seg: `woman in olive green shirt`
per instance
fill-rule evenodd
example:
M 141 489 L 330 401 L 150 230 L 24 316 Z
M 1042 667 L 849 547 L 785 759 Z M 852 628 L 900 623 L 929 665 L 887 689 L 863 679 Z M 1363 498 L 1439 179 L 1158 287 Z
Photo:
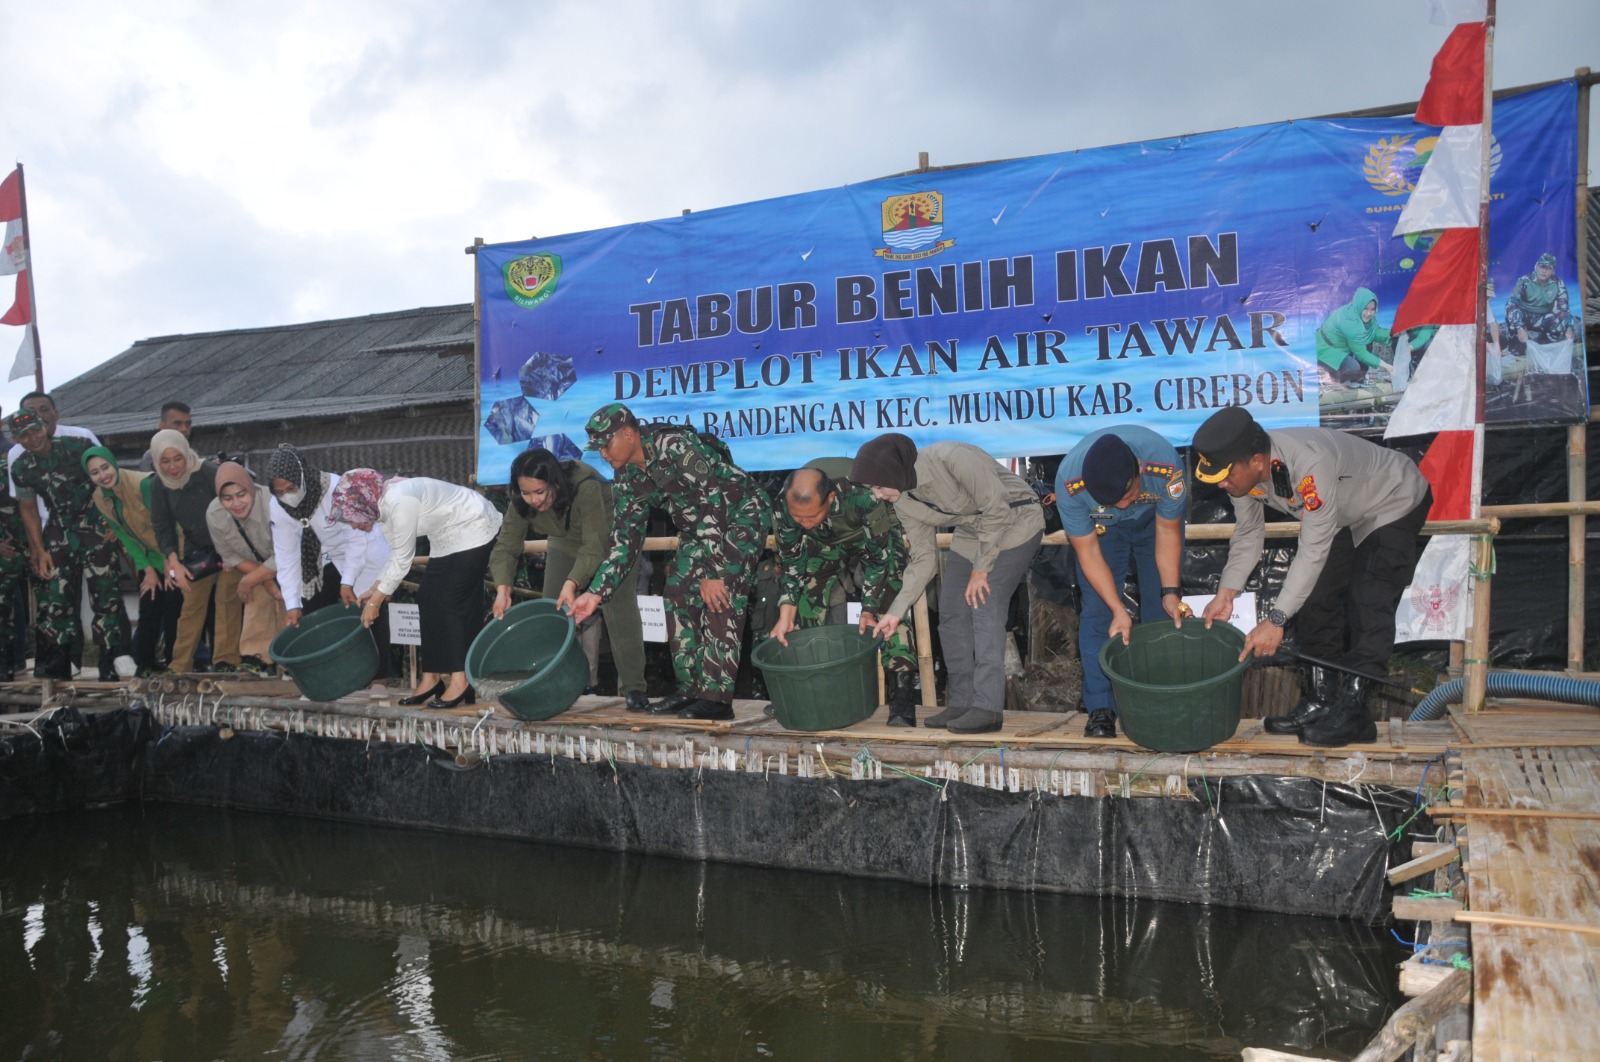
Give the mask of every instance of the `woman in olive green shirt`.
M 538 448 L 521 452 L 513 462 L 510 475 L 511 499 L 488 566 L 497 590 L 492 611 L 498 620 L 511 607 L 511 589 L 526 539 L 533 534 L 546 535 L 545 595 L 568 603 L 589 584 L 604 556 L 615 516 L 610 485 L 581 460 L 559 461 L 549 450 Z M 641 711 L 647 706 L 642 628 L 636 595 L 633 591 L 638 564 L 622 580 L 622 589 L 601 609 L 618 672 L 618 686 L 630 710 Z M 580 627 L 580 637 L 589 663 L 591 688 L 596 680 L 600 629 L 593 618 Z

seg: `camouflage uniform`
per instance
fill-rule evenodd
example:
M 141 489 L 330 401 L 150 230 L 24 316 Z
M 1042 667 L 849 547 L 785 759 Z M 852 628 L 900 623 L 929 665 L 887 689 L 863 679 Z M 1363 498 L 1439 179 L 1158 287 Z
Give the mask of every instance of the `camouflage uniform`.
M 102 671 L 114 658 L 127 653 L 128 623 L 121 596 L 115 542 L 108 543 L 92 500 L 96 488 L 81 465 L 82 453 L 95 444 L 83 438 L 54 436 L 48 454 L 40 455 L 24 450 L 11 467 L 17 502 L 31 504 L 36 496 L 42 496 L 51 513 L 43 532 L 44 542 L 56 566 L 55 577 L 39 584 L 37 593 L 36 654 L 41 664 L 64 653 L 77 656 L 84 638 L 77 614 L 80 577 L 87 579 L 88 595 L 93 612 L 92 635 L 101 655 Z
M 14 555 L 8 557 L 0 553 L 0 671 L 9 672 L 23 662 L 12 660 L 14 642 L 13 621 L 14 612 L 12 604 L 15 593 L 29 569 L 26 534 L 19 513 L 18 504 L 8 491 L 5 454 L 0 452 L 0 548 L 9 545 L 15 549 Z
M 625 465 L 615 477 L 615 523 L 608 539 L 608 556 L 601 563 L 588 589 L 607 600 L 632 568 L 641 546 L 650 508 L 664 508 L 680 530 L 681 542 L 667 572 L 665 602 L 672 621 L 672 656 L 679 691 L 702 699 L 729 701 L 733 695 L 747 605 L 754 586 L 756 565 L 765 544 L 770 516 L 766 499 L 746 474 L 689 428 L 668 424 L 644 424 L 639 429 L 647 466 Z M 709 611 L 700 596 L 699 584 L 703 579 L 724 579 L 732 607 L 722 612 Z
M 860 566 L 862 609 L 880 617 L 899 590 L 907 553 L 903 533 L 891 506 L 874 498 L 869 487 L 836 481 L 827 516 L 810 530 L 801 527 L 782 504 L 775 510 L 774 530 L 780 565 L 780 605 L 795 605 L 798 628 L 824 625 L 833 588 Z M 879 658 L 886 671 L 916 671 L 916 659 L 906 640 L 898 636 L 882 642 Z

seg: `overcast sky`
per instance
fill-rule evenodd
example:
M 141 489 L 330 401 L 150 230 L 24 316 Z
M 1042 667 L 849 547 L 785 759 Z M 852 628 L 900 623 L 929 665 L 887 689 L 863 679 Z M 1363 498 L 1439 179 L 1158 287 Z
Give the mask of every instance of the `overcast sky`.
M 914 168 L 922 150 L 936 166 L 1039 154 L 1414 101 L 1447 30 L 1429 24 L 1425 0 L 1135 0 L 1123 3 L 1036 2 L 636 2 L 442 3 L 437 0 L 332 0 L 272 3 L 0 0 L 0 171 L 25 164 L 46 385 L 54 387 L 146 337 L 278 324 L 470 301 L 472 237 L 498 242 L 603 227 L 863 181 Z M 1497 88 L 1561 78 L 1600 62 L 1600 1 L 1500 0 L 1494 76 Z M 0 325 L 0 371 L 9 366 L 22 330 Z M 0 387 L 6 413 L 30 382 Z M 0 302 L 10 305 L 13 278 L 0 278 Z

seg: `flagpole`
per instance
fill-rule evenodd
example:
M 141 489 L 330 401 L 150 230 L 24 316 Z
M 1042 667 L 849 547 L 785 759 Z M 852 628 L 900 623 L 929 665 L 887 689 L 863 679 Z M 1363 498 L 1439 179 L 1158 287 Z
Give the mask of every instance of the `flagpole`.
M 1481 185 L 1478 224 L 1478 248 L 1477 307 L 1475 329 L 1474 417 L 1470 498 L 1470 518 L 1477 520 L 1482 516 L 1482 477 L 1485 436 L 1485 389 L 1488 323 L 1489 213 L 1491 198 L 1490 149 L 1492 138 L 1493 75 L 1492 61 L 1496 16 L 1496 0 L 1487 0 L 1485 15 L 1483 101 L 1480 158 Z M 1474 535 L 1472 555 L 1472 611 L 1468 650 L 1464 662 L 1464 705 L 1469 713 L 1481 712 L 1486 705 L 1489 658 L 1489 620 L 1491 584 L 1489 574 L 1494 570 L 1494 547 L 1492 534 Z
M 18 191 L 23 241 L 27 256 L 29 312 L 29 325 L 33 342 L 34 352 L 36 390 L 44 392 L 42 364 L 42 357 L 35 292 L 37 278 L 34 272 L 34 262 L 33 247 L 29 231 L 26 198 L 24 168 L 19 161 L 16 167 L 18 179 Z
M 1485 415 L 1485 386 L 1487 361 L 1489 240 L 1491 191 L 1490 159 L 1491 155 L 1493 92 L 1492 60 L 1496 20 L 1496 0 L 1487 0 L 1485 23 L 1482 129 L 1479 161 L 1481 177 L 1478 231 L 1479 241 L 1475 343 L 1476 364 L 1474 406 L 1474 437 L 1470 519 L 1481 518 L 1482 475 Z

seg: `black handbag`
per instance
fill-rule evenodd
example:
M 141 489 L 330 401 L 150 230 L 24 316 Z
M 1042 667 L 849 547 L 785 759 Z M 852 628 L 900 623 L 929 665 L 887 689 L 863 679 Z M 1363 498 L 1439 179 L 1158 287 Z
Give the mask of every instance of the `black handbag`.
M 198 547 L 182 558 L 181 563 L 188 573 L 191 581 L 199 581 L 220 573 L 223 569 L 223 562 L 219 553 L 212 547 Z

